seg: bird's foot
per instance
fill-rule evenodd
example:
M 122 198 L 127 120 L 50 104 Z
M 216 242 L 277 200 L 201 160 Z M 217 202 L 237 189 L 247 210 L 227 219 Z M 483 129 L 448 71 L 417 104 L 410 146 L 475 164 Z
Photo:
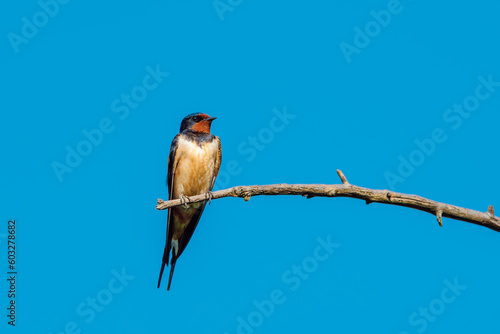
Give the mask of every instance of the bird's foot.
M 207 198 L 210 206 L 211 203 L 212 198 L 213 200 L 213 193 L 212 191 L 208 191 L 206 194 L 206 198 Z
M 186 204 L 190 202 L 190 201 L 188 197 L 184 195 L 181 195 L 180 198 L 181 204 L 185 206 L 186 209 L 188 209 L 188 204 Z

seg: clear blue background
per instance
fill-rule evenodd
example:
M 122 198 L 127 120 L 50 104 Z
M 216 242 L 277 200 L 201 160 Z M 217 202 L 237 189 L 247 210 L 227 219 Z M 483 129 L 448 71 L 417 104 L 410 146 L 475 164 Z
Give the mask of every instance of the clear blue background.
M 490 203 L 500 209 L 498 166 L 498 124 L 500 120 L 500 86 L 455 130 L 443 118 L 446 110 L 475 92 L 479 75 L 500 82 L 499 3 L 491 0 L 460 3 L 401 0 L 400 11 L 348 64 L 339 44 L 354 44 L 355 30 L 374 20 L 370 12 L 387 9 L 388 1 L 237 1 L 220 17 L 211 1 L 148 1 L 107 4 L 100 1 L 69 1 L 16 53 L 7 37 L 10 32 L 21 34 L 23 16 L 31 19 L 42 7 L 35 1 L 7 2 L 0 13 L 1 137 L 2 146 L 0 259 L 6 259 L 5 236 L 9 217 L 18 221 L 18 316 L 15 330 L 6 324 L 7 282 L 2 278 L 2 333 L 61 333 L 73 321 L 82 333 L 237 333 L 238 317 L 245 319 L 256 310 L 253 302 L 268 299 L 272 290 L 281 289 L 286 299 L 253 333 L 376 333 L 498 333 L 500 234 L 481 226 L 445 219 L 441 228 L 432 215 L 409 209 L 340 198 L 257 197 L 250 200 L 222 199 L 213 202 L 206 210 L 190 244 L 178 262 L 171 291 L 155 288 L 165 241 L 166 213 L 155 210 L 156 198 L 167 198 L 165 182 L 169 146 L 185 114 L 202 111 L 218 118 L 211 128 L 223 143 L 223 172 L 231 160 L 240 167 L 223 186 L 281 183 L 339 183 L 335 170 L 340 167 L 352 184 L 379 189 L 389 189 L 386 172 L 398 173 L 399 156 L 407 157 L 418 148 L 414 141 L 429 138 L 433 130 L 440 127 L 448 137 L 394 189 L 485 212 Z M 64 163 L 67 144 L 74 149 L 85 138 L 81 131 L 96 129 L 103 118 L 110 118 L 115 127 L 61 183 L 52 169 L 53 161 Z M 294 291 L 281 279 L 285 272 L 314 254 L 317 240 L 329 237 L 341 246 Z M 170 73 L 123 121 L 110 107 L 113 101 L 143 82 L 146 66 Z M 77 313 L 77 306 L 103 291 L 122 268 L 134 278 L 90 321 Z M 439 300 L 446 281 L 456 279 L 467 288 L 423 329 L 408 322 L 412 314 Z M 283 107 L 295 117 L 251 159 L 241 151 L 250 136 L 259 136 Z M 2 276 L 7 272 L 6 260 L 1 260 Z

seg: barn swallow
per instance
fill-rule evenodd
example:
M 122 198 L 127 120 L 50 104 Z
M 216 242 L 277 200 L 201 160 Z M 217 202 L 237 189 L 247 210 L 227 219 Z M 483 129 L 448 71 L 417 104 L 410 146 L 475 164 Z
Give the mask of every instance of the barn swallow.
M 180 133 L 175 136 L 172 142 L 168 162 L 168 170 L 167 183 L 169 199 L 180 199 L 184 205 L 168 209 L 168 216 L 166 241 L 158 283 L 159 289 L 165 265 L 169 265 L 169 255 L 172 250 L 170 275 L 167 290 L 169 290 L 176 262 L 191 238 L 203 212 L 207 201 L 189 204 L 186 197 L 203 194 L 208 194 L 207 198 L 211 200 L 211 193 L 221 165 L 221 143 L 219 137 L 213 135 L 210 131 L 212 121 L 217 118 L 201 113 L 195 113 L 187 116 L 181 121 Z

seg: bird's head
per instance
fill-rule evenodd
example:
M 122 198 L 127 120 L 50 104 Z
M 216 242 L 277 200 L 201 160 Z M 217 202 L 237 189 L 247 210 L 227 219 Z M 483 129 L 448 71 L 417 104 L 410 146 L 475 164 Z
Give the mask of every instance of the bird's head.
M 195 132 L 204 133 L 210 133 L 210 129 L 212 121 L 216 119 L 216 117 L 210 117 L 209 115 L 202 113 L 195 113 L 188 115 L 182 120 L 181 124 L 180 133 L 186 130 L 190 130 Z

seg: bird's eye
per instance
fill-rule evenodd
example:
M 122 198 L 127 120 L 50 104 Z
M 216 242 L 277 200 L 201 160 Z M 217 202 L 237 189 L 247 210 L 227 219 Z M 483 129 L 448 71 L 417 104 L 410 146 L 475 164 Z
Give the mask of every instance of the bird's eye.
M 196 122 L 200 122 L 201 121 L 201 117 L 197 116 L 193 117 L 193 120 Z

